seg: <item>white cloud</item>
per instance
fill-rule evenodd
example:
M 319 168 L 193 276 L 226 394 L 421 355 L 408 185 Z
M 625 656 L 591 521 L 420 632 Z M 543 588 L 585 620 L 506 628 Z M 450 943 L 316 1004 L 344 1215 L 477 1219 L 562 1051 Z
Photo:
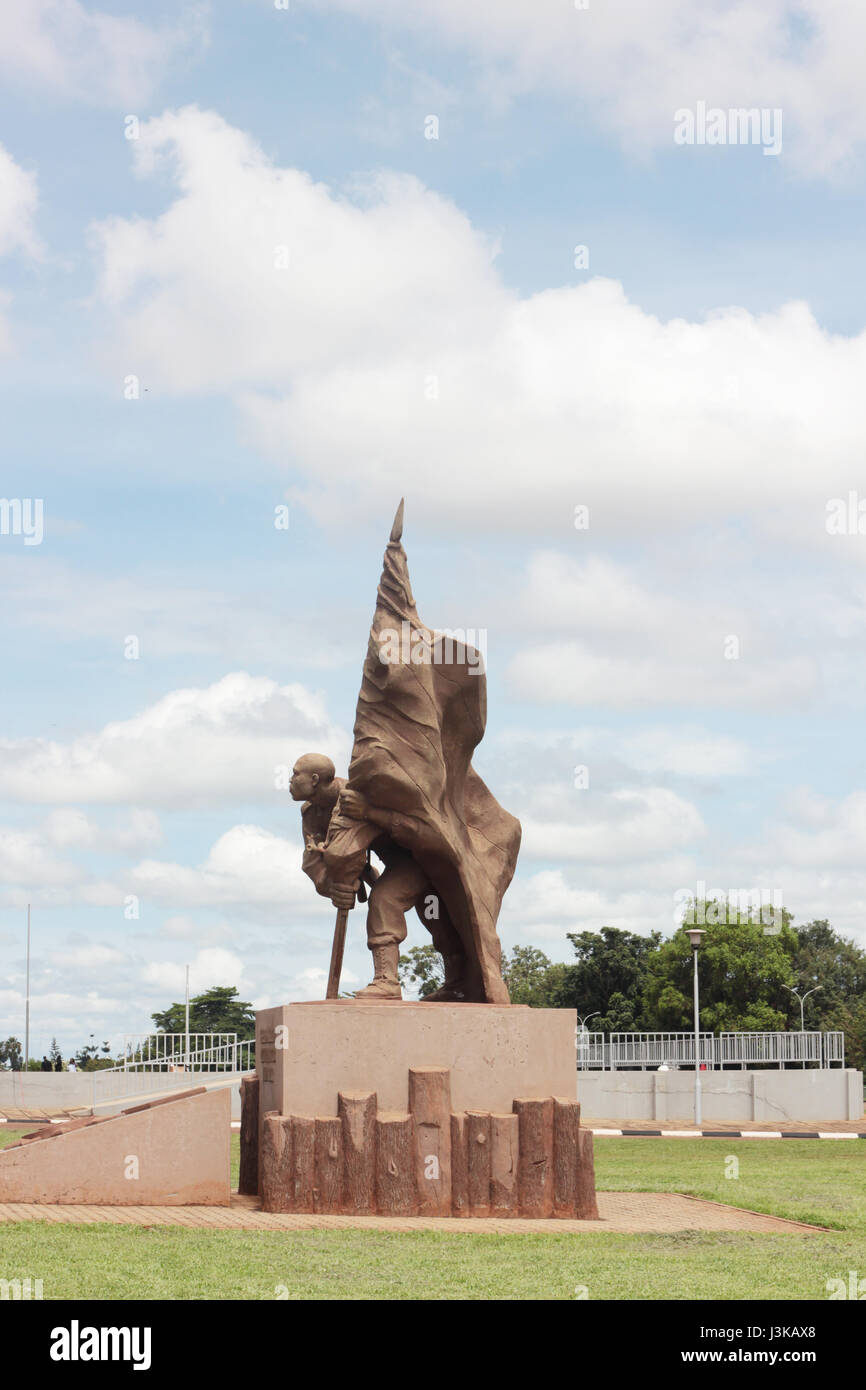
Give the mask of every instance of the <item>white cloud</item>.
M 515 881 L 507 896 L 500 921 L 500 933 L 504 944 L 532 944 L 540 940 L 555 959 L 568 959 L 573 956 L 566 938 L 566 932 L 599 931 L 603 925 L 645 934 L 660 926 L 660 917 L 667 916 L 666 928 L 670 931 L 670 897 L 644 888 L 618 893 L 613 886 L 593 887 L 577 886 L 569 883 L 562 869 L 551 869 L 525 876 Z
M 244 963 L 240 956 L 226 949 L 213 947 L 200 950 L 189 964 L 190 997 L 217 985 L 232 984 L 243 994 Z M 145 984 L 175 999 L 181 999 L 185 996 L 186 964 L 167 961 L 151 962 L 144 967 L 142 975 Z
M 33 221 L 38 201 L 37 180 L 35 174 L 22 168 L 4 147 L 0 144 L 0 255 L 6 255 L 19 249 L 35 257 L 39 252 L 39 244 L 34 230 Z
M 704 779 L 752 775 L 769 760 L 771 755 L 764 749 L 752 748 L 746 741 L 712 731 L 697 724 L 675 726 L 663 723 L 628 730 L 595 724 L 570 728 L 506 728 L 487 741 L 484 754 L 497 757 L 497 777 L 511 776 L 516 766 L 525 779 L 537 771 L 540 759 L 546 768 L 559 767 L 561 776 L 581 764 L 592 774 L 586 759 L 617 778 L 636 772 L 647 775 L 667 774 L 683 779 Z
M 0 143 L 0 257 L 17 251 L 37 260 L 41 255 L 41 247 L 34 228 L 34 217 L 38 201 L 38 189 L 36 175 L 20 166 L 4 146 Z M 6 312 L 12 301 L 11 295 L 0 287 L 0 353 L 7 351 L 10 344 L 9 330 Z
M 112 852 L 142 852 L 161 843 L 164 835 L 158 818 L 152 811 L 132 808 L 124 817 L 115 817 L 110 825 L 105 827 L 87 817 L 84 811 L 75 807 L 63 807 L 51 813 L 43 822 L 42 831 L 48 843 L 61 849 L 96 849 Z
M 6 885 L 37 885 L 41 888 L 60 888 L 77 883 L 84 878 L 83 870 L 76 865 L 60 859 L 53 854 L 42 836 L 31 830 L 0 827 L 0 879 Z
M 9 0 L 0 7 L 0 71 L 4 72 L 7 83 L 50 90 L 62 96 L 96 104 L 145 103 L 173 60 L 201 47 L 205 39 L 203 5 L 184 5 L 179 19 L 169 27 L 153 28 L 133 17 L 117 16 L 74 0 Z
M 131 802 L 138 805 L 200 805 L 235 797 L 270 800 L 275 794 L 275 768 L 291 764 L 303 752 L 323 750 L 339 761 L 347 759 L 350 741 L 347 734 L 330 723 L 322 699 L 297 683 L 281 687 L 273 680 L 237 671 L 208 687 L 175 690 L 131 719 L 109 723 L 100 731 L 64 744 L 40 738 L 0 741 L 0 795 L 28 802 Z
M 700 577 L 684 593 L 666 593 L 655 584 L 641 583 L 622 566 L 603 559 L 580 560 L 555 553 L 543 553 L 531 559 L 515 611 L 538 638 L 556 632 L 556 638 L 527 645 L 510 663 L 508 673 L 514 689 L 521 696 L 546 702 L 556 700 L 574 704 L 643 709 L 653 705 L 742 706 L 769 708 L 809 702 L 821 686 L 817 652 L 804 653 L 798 644 L 799 632 L 792 634 L 793 652 L 779 652 L 774 627 L 765 627 L 752 595 L 738 592 L 734 580 L 728 585 L 723 599 L 706 593 Z
M 574 793 L 574 816 L 570 819 L 543 819 L 535 813 L 524 818 L 521 856 L 552 860 L 578 860 L 596 864 L 628 860 L 632 862 L 691 843 L 706 834 L 701 815 L 690 802 L 668 788 L 643 788 L 631 790 L 625 789 L 605 794 Z M 561 797 L 557 797 L 561 813 Z
M 124 656 L 128 636 L 137 638 L 141 657 L 214 655 L 231 662 L 266 662 L 274 656 L 274 629 L 278 626 L 285 649 L 293 652 L 305 668 L 333 668 L 345 660 L 345 644 L 351 618 L 344 603 L 337 611 L 312 613 L 307 605 L 296 604 L 288 611 L 284 592 L 244 593 L 233 587 L 214 589 L 190 587 L 183 576 L 167 579 L 162 573 L 113 574 L 109 585 L 104 574 L 84 571 L 41 555 L 38 568 L 15 556 L 0 556 L 0 584 L 9 604 L 4 619 L 14 631 L 41 630 L 64 642 L 96 641 L 109 643 L 120 661 Z M 261 544 L 274 534 L 274 515 L 265 502 L 261 510 Z M 49 508 L 45 520 L 47 536 L 55 536 L 60 525 Z
M 141 896 L 177 907 L 228 905 L 314 908 L 317 897 L 310 881 L 302 872 L 300 834 L 296 840 L 284 840 L 257 826 L 239 824 L 222 835 L 212 847 L 205 862 L 196 868 L 170 862 L 147 860 L 136 866 L 131 875 L 132 886 Z
M 866 369 L 866 333 L 847 339 L 823 332 L 805 304 L 792 303 L 766 315 L 724 308 L 700 323 L 660 320 L 629 302 L 619 283 L 597 279 L 520 298 L 505 288 L 494 268 L 496 248 L 459 209 L 412 178 L 384 174 L 340 193 L 313 182 L 304 172 L 272 166 L 255 142 L 212 113 L 189 108 L 147 122 L 132 150 L 142 174 L 166 165 L 175 180 L 176 198 L 159 218 L 107 219 L 94 228 L 101 294 L 115 321 L 110 361 L 152 376 L 166 392 L 232 394 L 254 441 L 302 477 L 299 492 L 325 521 L 342 523 L 389 513 L 413 461 L 409 517 L 423 514 L 425 523 L 571 532 L 575 505 L 589 504 L 592 542 L 626 533 L 649 539 L 662 523 L 667 535 L 737 516 L 767 531 L 783 526 L 826 542 L 824 501 L 847 493 L 866 424 L 866 402 L 859 387 Z M 274 263 L 280 247 L 288 247 L 288 269 Z M 729 557 L 715 553 L 703 562 L 717 568 Z
M 621 1 L 617 5 L 560 3 L 540 5 L 534 0 L 414 0 L 320 0 L 324 5 L 394 29 L 420 31 L 464 52 L 481 71 L 480 83 L 490 98 L 501 103 L 526 92 L 556 90 L 581 108 L 596 126 L 613 132 L 627 152 L 640 156 L 654 149 L 672 149 L 673 112 L 703 99 L 711 106 L 783 108 L 785 126 L 784 155 L 801 172 L 822 175 L 848 160 L 866 139 L 866 102 L 859 59 L 866 45 L 866 17 L 861 7 L 842 0 L 733 0 L 691 0 Z M 742 157 L 760 156 L 757 150 L 742 150 Z M 710 146 L 701 152 L 711 158 L 716 151 Z

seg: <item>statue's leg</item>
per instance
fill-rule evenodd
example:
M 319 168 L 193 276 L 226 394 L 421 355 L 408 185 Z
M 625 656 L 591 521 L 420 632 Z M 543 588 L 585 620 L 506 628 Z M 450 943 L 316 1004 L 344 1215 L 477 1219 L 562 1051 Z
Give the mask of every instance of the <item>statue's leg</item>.
M 435 950 L 442 956 L 444 965 L 444 980 L 442 985 L 430 995 L 425 996 L 425 1002 L 467 1002 L 482 999 L 480 972 L 475 970 L 444 904 L 431 883 L 426 883 L 425 889 L 416 901 L 415 906 L 417 914 L 430 933 Z M 436 915 L 432 916 L 431 897 L 435 900 Z
M 371 984 L 356 994 L 355 998 L 371 1000 L 402 997 L 398 974 L 399 949 L 407 934 L 405 913 L 416 901 L 420 888 L 427 880 L 409 853 L 393 857 L 381 875 L 371 887 L 367 915 L 367 941 L 374 958 L 374 978 Z

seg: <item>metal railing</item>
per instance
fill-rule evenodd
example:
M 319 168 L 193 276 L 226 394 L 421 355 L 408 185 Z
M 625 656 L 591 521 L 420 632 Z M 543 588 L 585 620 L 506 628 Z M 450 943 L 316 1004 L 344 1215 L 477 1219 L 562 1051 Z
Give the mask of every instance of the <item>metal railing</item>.
M 773 1065 L 780 1067 L 810 1064 L 825 1067 L 845 1065 L 845 1044 L 843 1031 L 723 1032 L 717 1037 L 708 1032 L 699 1034 L 699 1064 L 709 1069 L 720 1069 L 727 1066 L 746 1067 Z M 667 1067 L 695 1067 L 695 1033 L 677 1032 L 613 1033 L 608 1038 L 603 1033 L 580 1030 L 576 1032 L 577 1065 L 579 1069 L 599 1069 L 606 1070 Z
M 822 1065 L 828 1067 L 837 1062 L 843 1069 L 845 1065 L 845 1036 L 843 1031 L 838 1031 L 830 1031 L 822 1034 L 823 1042 L 823 1052 Z
M 255 1043 L 253 1039 L 239 1041 L 235 1033 L 155 1033 L 155 1034 L 124 1035 L 123 1058 L 116 1066 L 104 1070 L 114 1072 L 239 1072 L 251 1070 L 255 1067 Z
M 611 1033 L 610 1038 L 611 1069 L 640 1066 L 642 1070 L 648 1066 L 695 1065 L 695 1037 L 693 1032 L 657 1032 L 653 1033 Z M 701 1032 L 698 1041 L 698 1062 L 709 1067 L 714 1066 L 714 1038 L 710 1032 Z
M 823 1054 L 821 1031 L 805 1031 L 792 1033 L 770 1032 L 740 1033 L 722 1032 L 718 1038 L 719 1065 L 738 1065 L 742 1067 L 760 1065 L 775 1065 L 782 1067 L 787 1063 L 800 1063 L 811 1062 L 821 1065 Z

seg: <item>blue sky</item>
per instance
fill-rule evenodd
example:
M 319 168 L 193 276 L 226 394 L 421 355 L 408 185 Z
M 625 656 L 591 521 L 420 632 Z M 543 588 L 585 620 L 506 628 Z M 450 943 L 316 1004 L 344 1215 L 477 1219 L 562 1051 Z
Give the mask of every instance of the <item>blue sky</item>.
M 669 930 L 677 892 L 704 882 L 731 890 L 778 889 L 800 922 L 819 915 L 866 941 L 860 847 L 866 827 L 866 757 L 861 751 L 866 585 L 863 535 L 828 533 L 827 503 L 863 489 L 863 147 L 866 106 L 856 62 L 866 21 L 843 6 L 696 3 L 575 7 L 518 0 L 292 3 L 286 12 L 263 0 L 184 6 L 20 0 L 0 17 L 0 408 L 3 424 L 2 498 L 44 500 L 43 543 L 0 534 L 4 668 L 0 729 L 0 1035 L 23 1032 L 23 919 L 34 905 L 33 1050 L 147 1029 L 151 1012 L 180 996 L 187 961 L 195 989 L 232 982 L 259 1006 L 321 994 L 333 913 L 301 875 L 298 809 L 274 784 L 274 768 L 313 748 L 345 762 L 381 554 L 398 497 L 406 495 L 405 540 L 419 611 L 429 625 L 487 629 L 490 723 L 476 765 L 525 829 L 520 866 L 501 918 L 501 936 L 567 959 L 566 932 L 603 926 Z M 783 148 L 674 144 L 674 111 L 697 104 L 782 110 Z M 346 960 L 349 983 L 369 973 L 359 911 Z M 274 508 L 289 504 L 289 531 L 274 529 Z M 589 506 L 589 529 L 574 528 L 577 505 Z

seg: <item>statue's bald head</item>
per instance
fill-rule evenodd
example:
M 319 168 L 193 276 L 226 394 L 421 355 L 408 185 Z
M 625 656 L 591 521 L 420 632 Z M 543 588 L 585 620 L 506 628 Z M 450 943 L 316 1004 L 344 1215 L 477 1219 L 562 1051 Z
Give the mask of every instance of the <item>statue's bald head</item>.
M 294 765 L 290 785 L 290 792 L 294 800 L 307 800 L 312 797 L 319 786 L 327 786 L 332 782 L 336 774 L 335 766 L 332 760 L 324 754 L 312 753 L 301 756 Z

